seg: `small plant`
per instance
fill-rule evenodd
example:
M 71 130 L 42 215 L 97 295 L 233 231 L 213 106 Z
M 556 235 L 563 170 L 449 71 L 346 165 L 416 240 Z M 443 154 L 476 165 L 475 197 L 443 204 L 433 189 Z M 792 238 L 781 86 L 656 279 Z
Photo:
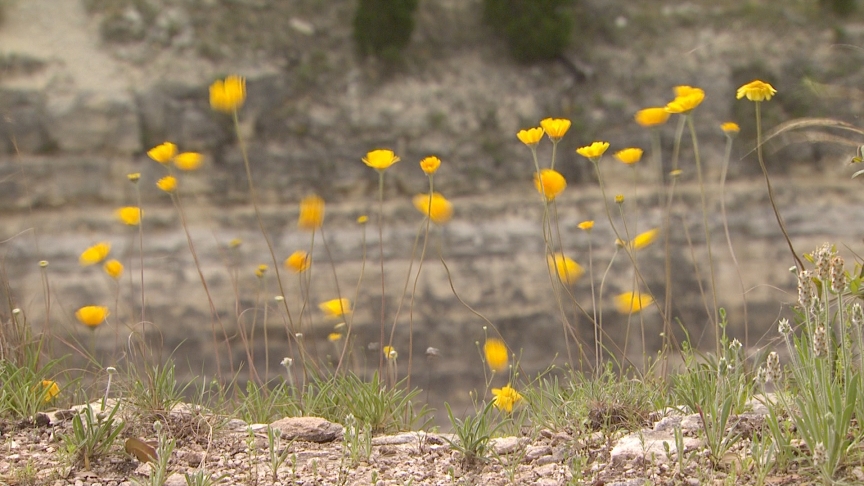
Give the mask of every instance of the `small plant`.
M 371 455 L 372 451 L 372 432 L 370 424 L 359 424 L 353 415 L 349 414 L 345 419 L 345 429 L 343 443 L 345 451 L 345 455 L 350 458 L 351 464 L 354 465 L 361 461 L 367 461 Z
M 573 19 L 565 9 L 572 4 L 574 0 L 484 0 L 484 20 L 498 34 L 504 38 L 513 57 L 520 62 L 533 62 L 555 59 L 569 46 L 573 28 Z
M 354 19 L 354 35 L 355 41 L 361 53 L 375 55 L 390 60 L 396 59 L 402 49 L 408 45 L 414 28 L 414 21 L 413 16 L 418 4 L 418 0 L 360 0 L 358 4 Z
M 155 460 L 150 461 L 151 467 L 151 471 L 147 481 L 135 481 L 138 485 L 155 486 L 162 486 L 167 480 L 169 475 L 168 466 L 172 454 L 177 442 L 173 439 L 169 439 L 162 423 L 158 420 L 152 425 L 157 435 L 158 444 L 156 448 L 156 455 Z
M 444 403 L 457 440 L 451 441 L 446 439 L 451 446 L 463 454 L 465 465 L 471 466 L 488 460 L 487 453 L 489 442 L 497 430 L 501 427 L 501 423 L 493 426 L 492 417 L 493 402 L 489 402 L 475 415 L 466 417 L 463 421 L 455 417 L 449 405 Z
M 191 473 L 184 473 L 184 476 L 187 486 L 212 486 L 219 483 L 223 479 L 229 477 L 226 473 L 214 478 L 212 474 L 203 469 L 198 469 Z
M 180 387 L 175 378 L 175 367 L 173 363 L 167 363 L 145 368 L 143 376 L 139 375 L 133 378 L 131 390 L 127 395 L 134 409 L 146 415 L 153 416 L 159 416 L 170 411 L 178 404 L 184 401 L 183 394 L 188 385 Z
M 281 430 L 268 427 L 267 431 L 269 460 L 272 474 L 272 479 L 274 483 L 278 482 L 278 470 L 285 462 L 289 454 L 291 444 L 293 443 L 293 440 L 283 448 L 281 448 Z
M 72 434 L 61 436 L 61 440 L 65 445 L 66 451 L 75 458 L 76 462 L 83 463 L 85 470 L 89 470 L 92 459 L 106 453 L 111 447 L 124 428 L 125 424 L 115 418 L 121 403 L 117 401 L 106 415 L 105 411 L 95 412 L 92 406 L 88 405 L 72 418 Z

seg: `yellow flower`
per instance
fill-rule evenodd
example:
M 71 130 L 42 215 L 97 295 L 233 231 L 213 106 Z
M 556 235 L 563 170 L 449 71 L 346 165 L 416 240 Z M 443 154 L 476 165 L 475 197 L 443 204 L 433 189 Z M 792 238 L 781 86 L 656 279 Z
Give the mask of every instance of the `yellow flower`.
M 640 161 L 643 154 L 643 150 L 639 148 L 625 148 L 615 153 L 615 157 L 620 161 L 626 164 L 633 164 Z
M 340 299 L 333 299 L 319 304 L 319 308 L 324 312 L 326 316 L 334 318 L 342 316 L 351 312 L 350 300 L 346 298 L 342 298 Z
M 580 277 L 584 274 L 584 269 L 575 261 L 561 253 L 555 253 L 552 255 L 547 255 L 547 263 L 551 273 L 553 270 L 564 284 L 571 285 L 578 281 Z
M 42 380 L 41 383 L 42 393 L 43 399 L 43 403 L 49 403 L 60 393 L 60 389 L 58 384 L 54 381 L 50 380 Z
M 366 224 L 368 221 L 368 216 L 364 215 L 362 215 L 357 218 L 357 223 L 363 225 L 361 224 Z
M 577 226 L 578 228 L 583 230 L 589 232 L 593 229 L 594 225 L 594 221 L 592 220 L 585 220 L 587 221 L 580 222 Z
M 618 194 L 614 196 L 614 199 L 615 203 L 619 204 L 623 204 L 623 203 L 625 199 L 623 194 Z
M 170 193 L 175 191 L 177 187 L 177 179 L 172 176 L 165 176 L 157 181 L 156 185 L 160 189 L 166 192 Z
M 400 161 L 400 158 L 394 154 L 393 150 L 381 149 L 377 149 L 367 153 L 366 157 L 362 158 L 363 162 L 367 165 L 377 170 L 381 171 L 385 170 L 394 164 Z
M 484 352 L 487 364 L 492 371 L 500 372 L 507 369 L 509 354 L 505 343 L 499 339 L 491 338 L 486 340 L 484 347 Z
M 727 134 L 737 134 L 740 130 L 739 125 L 733 122 L 726 122 L 722 123 L 720 127 L 723 132 Z
M 644 248 L 648 246 L 655 241 L 656 237 L 658 233 L 658 229 L 655 228 L 637 235 L 630 243 L 630 247 L 634 250 L 639 250 Z
M 535 172 L 534 179 L 534 184 L 536 189 L 549 201 L 553 200 L 566 188 L 567 184 L 565 178 L 557 171 L 550 169 L 542 169 L 539 174 Z
M 666 109 L 662 107 L 650 107 L 638 111 L 634 116 L 635 120 L 640 126 L 647 127 L 652 127 L 662 125 L 668 120 L 670 113 L 666 111 Z
M 542 138 L 544 132 L 543 128 L 539 127 L 521 130 L 516 134 L 518 139 L 523 143 L 528 146 L 536 146 Z
M 127 207 L 122 207 L 116 210 L 115 214 L 123 223 L 127 225 L 134 226 L 140 224 L 142 212 L 139 207 L 131 206 Z
M 522 396 L 508 384 L 500 389 L 492 389 L 492 392 L 495 396 L 493 400 L 493 405 L 497 408 L 508 413 L 512 413 L 514 405 L 522 399 Z
M 101 242 L 88 248 L 80 255 L 79 262 L 82 266 L 87 266 L 99 263 L 106 258 L 110 251 L 111 245 L 107 242 Z
M 285 267 L 295 273 L 300 273 L 306 271 L 309 267 L 311 263 L 307 252 L 299 250 L 291 254 L 284 262 Z
M 665 110 L 670 113 L 677 114 L 682 114 L 687 113 L 698 107 L 704 99 L 705 95 L 703 89 L 686 86 L 679 86 L 675 88 L 675 99 L 666 105 Z
M 453 211 L 452 204 L 443 196 L 437 192 L 433 192 L 431 195 L 427 194 L 418 194 L 413 199 L 414 206 L 422 213 L 430 218 L 434 222 L 438 224 L 443 224 L 447 222 L 451 219 Z
M 395 360 L 398 358 L 398 354 L 394 347 L 390 346 L 384 346 L 383 351 L 385 357 L 389 360 Z
M 681 169 L 677 169 L 670 171 L 669 175 L 674 178 L 676 178 L 680 176 L 683 172 Z
M 264 278 L 263 277 L 268 269 L 268 266 L 265 264 L 260 264 L 256 269 L 255 273 L 256 277 L 260 278 Z
M 121 262 L 113 259 L 106 262 L 103 266 L 104 271 L 110 276 L 116 280 L 119 279 L 123 272 L 124 268 Z
M 342 334 L 340 333 L 333 332 L 328 335 L 328 341 L 333 342 L 337 342 L 342 338 Z
M 102 324 L 109 314 L 108 308 L 103 306 L 86 306 L 80 308 L 75 314 L 79 322 L 89 327 L 94 328 Z
M 599 159 L 605 152 L 609 147 L 609 142 L 604 142 L 594 141 L 591 145 L 578 148 L 576 151 L 579 154 L 589 159 L 594 160 Z
M 736 98 L 739 99 L 746 96 L 748 100 L 760 102 L 770 100 L 777 91 L 771 85 L 760 80 L 755 80 L 740 87 L 737 91 Z
M 242 245 L 242 240 L 239 238 L 235 238 L 231 240 L 230 240 L 228 244 L 230 248 L 237 248 Z
M 440 166 L 441 162 L 439 158 L 435 156 L 429 156 L 420 161 L 420 166 L 423 171 L 428 175 L 432 175 L 437 171 Z
M 547 118 L 540 122 L 541 126 L 550 139 L 554 141 L 558 141 L 564 136 L 571 126 L 571 121 L 567 119 Z
M 200 153 L 194 152 L 185 152 L 177 155 L 174 160 L 174 164 L 179 170 L 188 171 L 193 171 L 199 168 L 203 161 L 203 157 Z
M 139 178 L 140 180 L 141 174 L 139 173 L 128 173 L 127 176 L 128 180 L 134 183 L 138 182 Z
M 638 292 L 626 292 L 616 296 L 616 306 L 618 311 L 623 314 L 631 314 L 639 312 L 654 302 L 653 298 L 649 295 L 644 295 Z
M 164 165 L 170 163 L 176 153 L 177 148 L 175 144 L 169 142 L 165 142 L 147 151 L 147 154 L 150 158 Z
M 217 80 L 212 83 L 210 87 L 210 102 L 212 110 L 228 113 L 232 113 L 242 106 L 246 97 L 246 93 L 245 78 L 234 75 L 226 77 L 224 80 Z
M 325 212 L 325 203 L 323 199 L 315 194 L 304 198 L 300 204 L 300 210 L 298 222 L 298 228 L 309 231 L 313 231 L 322 226 Z

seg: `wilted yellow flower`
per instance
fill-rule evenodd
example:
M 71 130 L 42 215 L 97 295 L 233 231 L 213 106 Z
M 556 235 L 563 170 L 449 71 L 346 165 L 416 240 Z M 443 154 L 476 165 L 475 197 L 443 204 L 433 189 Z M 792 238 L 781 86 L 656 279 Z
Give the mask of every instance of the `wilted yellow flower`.
M 777 91 L 771 85 L 760 80 L 755 80 L 740 87 L 737 91 L 736 98 L 739 99 L 746 96 L 748 100 L 755 101 L 765 101 L 770 100 Z
M 394 154 L 393 150 L 383 149 L 377 149 L 367 153 L 366 157 L 362 158 L 363 162 L 367 165 L 377 170 L 381 171 L 385 170 L 394 164 L 400 161 L 400 158 Z
M 430 218 L 434 223 L 443 224 L 447 222 L 451 219 L 453 211 L 452 204 L 443 196 L 437 192 L 433 192 L 431 195 L 427 194 L 418 194 L 413 199 L 414 206 L 422 213 Z
M 156 185 L 160 189 L 166 192 L 170 193 L 175 191 L 177 187 L 177 179 L 172 176 L 165 176 L 157 181 Z
M 106 262 L 103 266 L 104 271 L 110 276 L 116 280 L 119 279 L 123 272 L 124 268 L 121 262 L 113 259 Z
M 351 312 L 350 300 L 346 298 L 342 298 L 340 299 L 333 299 L 319 304 L 319 308 L 324 312 L 326 316 L 334 318 L 342 316 Z
M 594 141 L 591 145 L 578 148 L 576 151 L 579 154 L 589 159 L 594 160 L 599 159 L 605 152 L 609 147 L 609 142 L 604 142 Z
M 676 114 L 683 113 L 687 113 L 698 107 L 704 99 L 705 95 L 703 89 L 686 86 L 677 86 L 675 89 L 675 99 L 666 105 L 665 110 L 670 113 Z
M 655 241 L 656 237 L 658 233 L 658 229 L 655 228 L 637 235 L 630 243 L 630 247 L 634 250 L 639 250 L 644 248 L 648 246 Z
M 228 244 L 229 247 L 233 249 L 238 247 L 242 245 L 242 239 L 238 238 L 233 238 L 235 239 L 230 240 Z
M 284 262 L 285 268 L 292 271 L 295 273 L 300 273 L 305 271 L 310 267 L 311 262 L 307 252 L 299 250 L 291 254 Z
M 342 334 L 340 333 L 333 332 L 328 335 L 328 341 L 333 342 L 337 342 L 342 338 Z
M 79 263 L 83 266 L 87 266 L 99 263 L 106 258 L 110 251 L 111 245 L 107 242 L 101 242 L 86 249 L 79 257 Z
M 520 401 L 522 397 L 519 393 L 508 384 L 500 389 L 492 389 L 492 392 L 495 396 L 493 400 L 493 405 L 500 410 L 508 413 L 512 413 L 514 405 Z
M 581 222 L 576 226 L 579 228 L 585 231 L 589 232 L 593 229 L 594 225 L 594 221 L 592 220 L 588 220 Z
M 650 107 L 638 111 L 634 116 L 635 120 L 640 126 L 647 127 L 652 127 L 662 125 L 668 120 L 670 113 L 663 107 Z
M 723 132 L 727 134 L 737 134 L 740 130 L 739 125 L 733 122 L 723 122 L 720 127 Z
M 566 188 L 567 184 L 565 178 L 557 171 L 550 169 L 542 169 L 539 174 L 535 172 L 534 179 L 535 188 L 550 201 L 553 200 Z
M 362 215 L 357 218 L 357 223 L 362 225 L 368 222 L 368 216 L 364 215 Z
M 169 142 L 165 142 L 147 151 L 147 154 L 150 158 L 162 164 L 169 164 L 175 155 L 177 148 L 175 144 Z
M 523 143 L 528 146 L 536 146 L 542 138 L 544 133 L 543 128 L 539 127 L 535 127 L 533 128 L 521 130 L 516 134 L 518 139 Z
M 268 266 L 265 264 L 260 264 L 256 269 L 255 273 L 256 277 L 260 278 L 264 278 L 263 277 L 268 269 Z
M 625 314 L 631 314 L 639 312 L 654 302 L 653 298 L 649 295 L 644 295 L 638 292 L 626 292 L 616 296 L 616 307 L 619 312 Z
M 547 118 L 540 122 L 541 126 L 550 139 L 554 141 L 558 141 L 564 136 L 571 126 L 571 121 L 567 119 Z
M 626 164 L 633 164 L 640 161 L 643 154 L 643 150 L 639 148 L 625 148 L 615 153 L 615 157 L 620 161 Z
M 48 403 L 52 401 L 60 392 L 59 385 L 55 381 L 49 380 L 41 380 L 41 386 L 42 390 L 41 391 L 43 397 L 43 403 Z
M 210 103 L 213 110 L 227 113 L 231 113 L 242 107 L 246 97 L 246 93 L 245 78 L 235 75 L 226 77 L 224 80 L 217 80 L 212 83 L 210 87 Z
M 139 207 L 131 206 L 127 207 L 122 207 L 116 210 L 115 214 L 123 223 L 127 225 L 134 226 L 140 224 L 142 212 Z
M 674 178 L 676 178 L 680 176 L 683 172 L 681 169 L 675 169 L 671 171 L 670 171 L 669 175 Z
M 623 204 L 623 203 L 625 199 L 623 194 L 618 194 L 614 196 L 614 199 L 615 203 L 619 204 Z
M 491 338 L 486 340 L 484 347 L 484 352 L 487 364 L 492 371 L 500 372 L 507 369 L 509 354 L 506 345 L 501 339 Z
M 420 161 L 420 167 L 426 174 L 431 175 L 437 171 L 441 164 L 441 162 L 439 158 L 435 156 L 429 156 Z
M 131 173 L 127 174 L 127 176 L 128 180 L 134 183 L 137 182 L 140 178 L 141 174 L 136 172 L 137 173 Z
M 46 268 L 49 264 L 50 263 L 46 260 L 42 260 L 38 262 L 38 263 L 41 268 Z
M 86 306 L 80 308 L 75 314 L 79 322 L 89 327 L 94 328 L 102 324 L 109 314 L 108 308 L 103 306 Z
M 398 354 L 395 348 L 391 346 L 384 346 L 383 349 L 383 353 L 385 357 L 389 360 L 395 360 L 398 358 Z
M 300 210 L 298 222 L 298 228 L 309 231 L 313 231 L 322 226 L 325 212 L 325 203 L 323 199 L 315 194 L 304 198 L 300 204 Z
M 193 171 L 199 168 L 203 162 L 203 158 L 202 154 L 195 152 L 185 152 L 177 155 L 174 160 L 174 164 L 179 170 L 188 171 Z
M 584 268 L 575 261 L 559 252 L 547 256 L 547 263 L 551 272 L 555 272 L 564 284 L 571 285 L 578 281 L 580 277 L 584 274 Z

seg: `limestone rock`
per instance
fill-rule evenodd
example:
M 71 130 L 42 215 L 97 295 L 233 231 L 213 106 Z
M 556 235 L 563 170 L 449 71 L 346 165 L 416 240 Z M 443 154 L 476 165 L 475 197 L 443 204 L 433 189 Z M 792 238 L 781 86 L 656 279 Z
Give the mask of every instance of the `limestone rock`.
M 270 424 L 273 428 L 281 431 L 283 440 L 297 440 L 321 443 L 335 440 L 342 437 L 344 429 L 341 425 L 333 423 L 319 417 L 288 417 L 276 421 Z

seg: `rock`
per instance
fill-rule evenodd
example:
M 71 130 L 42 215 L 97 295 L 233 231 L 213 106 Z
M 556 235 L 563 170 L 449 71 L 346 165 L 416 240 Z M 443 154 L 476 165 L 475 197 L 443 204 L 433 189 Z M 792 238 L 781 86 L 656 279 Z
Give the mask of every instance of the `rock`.
M 638 459 L 642 459 L 663 462 L 667 460 L 666 450 L 667 446 L 671 454 L 676 454 L 683 451 L 678 451 L 673 432 L 642 431 L 623 437 L 617 441 L 610 454 L 612 463 L 619 465 Z M 689 437 L 683 437 L 684 450 L 691 450 L 701 446 L 702 440 Z
M 319 417 L 288 417 L 276 421 L 270 424 L 272 427 L 281 431 L 283 440 L 298 440 L 321 443 L 335 440 L 342 437 L 344 429 L 341 425 L 333 423 Z
M 418 432 L 409 432 L 390 436 L 373 437 L 372 442 L 372 446 L 395 445 L 406 444 L 419 441 L 420 436 Z
M 502 437 L 500 438 L 495 438 L 491 440 L 491 447 L 495 454 L 502 455 L 510 454 L 516 451 L 520 446 L 519 438 L 515 437 Z
M 532 445 L 527 447 L 525 457 L 525 462 L 530 462 L 536 460 L 541 457 L 546 456 L 552 456 L 552 448 L 547 445 Z
M 186 486 L 187 484 L 184 476 L 176 473 L 169 476 L 164 482 L 164 486 Z

